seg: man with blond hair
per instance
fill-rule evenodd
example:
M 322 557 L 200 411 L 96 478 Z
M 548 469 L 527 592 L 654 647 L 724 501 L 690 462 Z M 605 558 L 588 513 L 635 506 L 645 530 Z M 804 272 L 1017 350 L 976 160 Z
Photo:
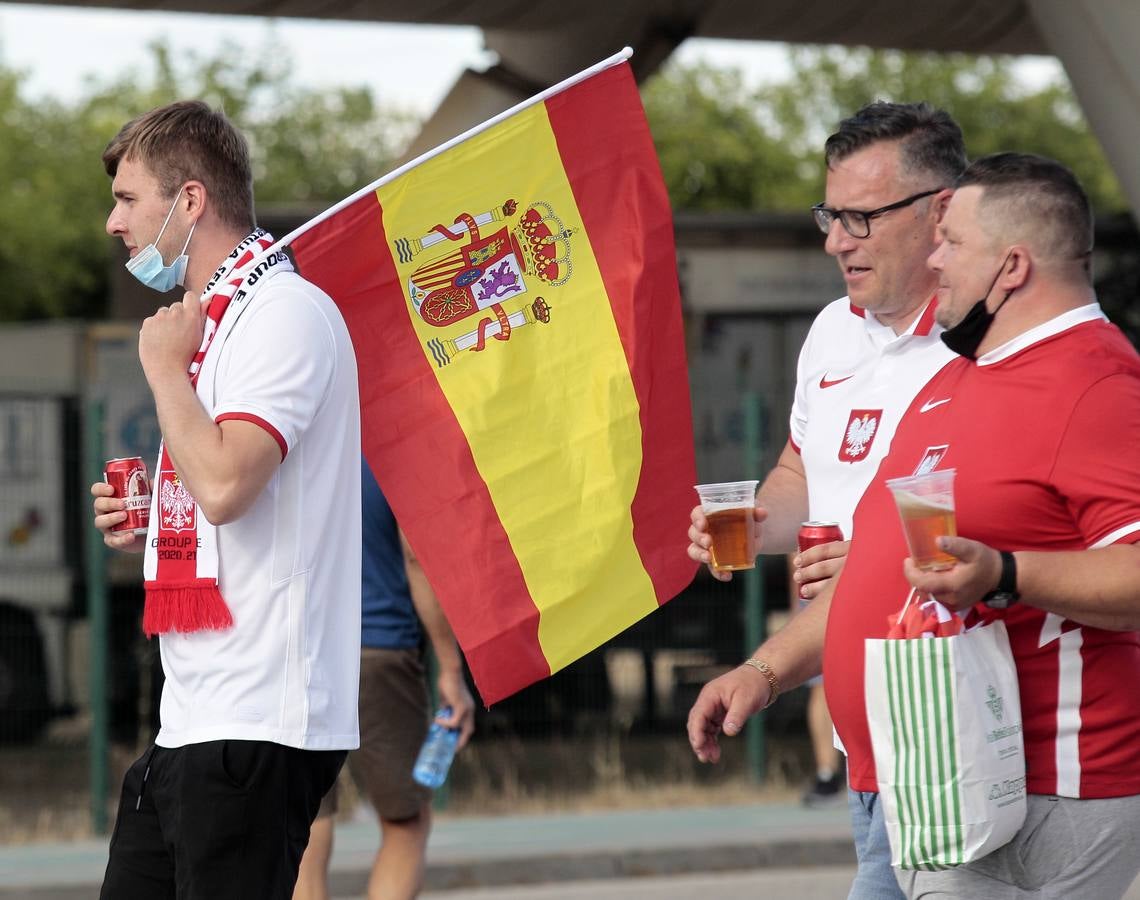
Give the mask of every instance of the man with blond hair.
M 283 252 L 267 253 L 274 239 L 254 224 L 251 168 L 245 140 L 224 115 L 194 101 L 164 105 L 126 124 L 103 152 L 115 202 L 105 227 L 131 252 L 126 268 L 142 283 L 162 292 L 181 285 L 185 295 L 142 322 L 138 355 L 155 403 L 163 440 L 155 467 L 149 531 L 145 536 L 112 529 L 125 519 L 124 504 L 103 481 L 93 485 L 95 525 L 113 550 L 144 553 L 144 631 L 158 637 L 165 679 L 156 741 L 126 773 L 101 896 L 108 899 L 289 898 L 320 801 L 358 740 L 357 709 L 360 573 L 359 407 L 355 357 L 345 324 L 330 298 L 297 275 Z

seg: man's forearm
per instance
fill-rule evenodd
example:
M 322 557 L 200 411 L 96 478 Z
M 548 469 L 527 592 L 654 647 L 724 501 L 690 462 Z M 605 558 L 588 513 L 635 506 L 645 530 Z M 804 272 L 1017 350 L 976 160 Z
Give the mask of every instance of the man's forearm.
M 799 525 L 808 517 L 808 504 L 807 483 L 801 469 L 789 463 L 798 461 L 798 455 L 795 461 L 788 460 L 788 454 L 794 452 L 787 448 L 776 465 L 767 476 L 757 494 L 757 502 L 768 511 L 768 516 L 762 525 L 761 552 L 768 554 L 787 553 L 797 549 L 796 541 Z
M 422 568 L 406 540 L 401 535 L 401 541 L 405 556 L 405 567 L 414 608 L 427 636 L 441 671 L 462 672 L 462 657 L 454 633 Z
M 832 586 L 813 601 L 801 612 L 792 618 L 788 624 L 758 647 L 752 656 L 767 663 L 779 678 L 781 692 L 785 692 L 802 684 L 822 671 L 823 649 L 827 618 L 836 579 L 832 580 Z
M 422 578 L 424 588 L 418 588 L 410 581 L 410 587 L 417 612 L 428 638 L 440 669 L 444 671 L 462 671 L 462 658 L 455 636 L 430 587 L 426 583 L 426 578 Z
M 175 377 L 150 382 L 164 444 L 178 474 L 208 520 L 216 525 L 231 521 L 244 513 L 264 488 L 281 460 L 281 452 L 275 441 L 260 426 L 241 421 L 227 422 L 222 426 L 211 419 L 186 377 Z
M 1017 568 L 1017 587 L 1023 602 L 1069 620 L 1093 627 L 1119 631 L 1140 630 L 1140 545 L 1126 543 L 1095 550 L 1064 552 L 1019 551 L 1015 553 Z
M 159 424 L 166 450 L 188 491 L 198 500 L 211 494 L 212 481 L 222 474 L 225 466 L 220 427 L 207 414 L 188 378 L 176 376 L 151 384 Z

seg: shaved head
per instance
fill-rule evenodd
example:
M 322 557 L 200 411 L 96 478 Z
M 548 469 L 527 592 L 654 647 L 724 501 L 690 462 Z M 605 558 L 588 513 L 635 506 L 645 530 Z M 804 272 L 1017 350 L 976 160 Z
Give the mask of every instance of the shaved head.
M 976 210 L 979 223 L 989 237 L 997 244 L 1019 243 L 1031 247 L 1036 263 L 1064 269 L 1078 263 L 1087 272 L 1093 245 L 1093 217 L 1087 196 L 1074 175 L 1067 168 L 1052 160 L 1031 154 L 1001 153 L 984 157 L 971 164 L 957 181 L 957 188 L 976 186 L 983 190 Z

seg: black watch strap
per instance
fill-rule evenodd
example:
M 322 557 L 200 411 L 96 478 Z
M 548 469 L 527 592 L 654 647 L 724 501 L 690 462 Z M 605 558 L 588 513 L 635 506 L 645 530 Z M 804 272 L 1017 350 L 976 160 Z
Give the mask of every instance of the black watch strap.
M 1004 609 L 1018 602 L 1019 596 L 1017 589 L 1017 575 L 1016 562 L 1012 552 L 1006 551 L 1000 551 L 1001 563 L 1001 572 L 996 589 L 986 594 L 982 599 L 983 603 L 991 608 Z

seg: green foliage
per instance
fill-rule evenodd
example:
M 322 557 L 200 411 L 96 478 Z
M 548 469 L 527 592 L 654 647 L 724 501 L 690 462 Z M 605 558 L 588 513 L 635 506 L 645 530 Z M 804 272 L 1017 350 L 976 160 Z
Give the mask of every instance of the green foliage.
M 101 226 L 107 213 L 105 177 L 99 166 L 98 152 L 88 155 L 84 148 L 99 139 L 87 122 L 72 122 L 64 108 L 54 102 L 24 103 L 19 96 L 20 75 L 0 73 L 0 220 L 0 319 L 77 315 L 100 298 L 105 281 L 107 240 Z
M 700 67 L 669 66 L 645 86 L 644 97 L 671 197 L 677 209 L 805 209 L 823 196 L 822 144 L 841 119 L 872 100 L 914 101 L 925 100 L 950 112 L 962 126 L 970 158 L 1005 149 L 1042 153 L 1072 166 L 1100 212 L 1126 209 L 1122 192 L 1066 81 L 1030 87 L 1016 77 L 1013 58 L 909 53 L 858 48 L 800 46 L 789 48 L 790 78 L 749 91 L 739 72 L 719 72 Z
M 805 175 L 799 155 L 776 135 L 763 127 L 757 113 L 755 98 L 748 93 L 739 70 L 720 70 L 705 66 L 690 67 L 670 66 L 644 86 L 643 99 L 673 207 L 686 210 L 745 210 L 791 208 L 803 205 Z
M 251 55 L 225 44 L 209 55 L 192 54 L 176 61 L 167 45 L 155 44 L 145 71 L 129 70 L 112 80 L 91 82 L 84 97 L 69 104 L 22 95 L 22 75 L 0 68 L 0 215 L 0 321 L 69 316 L 99 317 L 106 302 L 108 271 L 115 245 L 102 230 L 111 202 L 109 183 L 99 160 L 103 149 L 125 121 L 154 107 L 182 97 L 197 97 L 224 109 L 249 138 L 254 165 L 255 193 L 259 204 L 279 202 L 331 204 L 386 172 L 417 125 L 411 115 L 379 106 L 367 89 L 316 90 L 293 83 L 289 54 L 270 36 L 260 51 Z
M 962 127 L 970 159 L 1002 150 L 1033 152 L 1054 158 L 1071 167 L 1082 181 L 1096 209 L 1106 212 L 1127 208 L 1122 191 L 1066 80 L 1031 87 L 1016 77 L 1013 58 L 871 50 L 866 48 L 801 47 L 790 50 L 793 78 L 771 91 L 779 120 L 796 124 L 789 135 L 803 150 L 821 154 L 823 141 L 840 119 L 869 102 L 879 99 L 904 102 L 923 100 L 948 111 Z
M 0 229 L 0 320 L 64 316 L 96 317 L 102 313 L 113 244 L 101 230 L 110 205 L 109 184 L 99 162 L 102 148 L 128 118 L 180 97 L 199 97 L 227 112 L 251 140 L 258 202 L 333 203 L 385 172 L 417 126 L 411 115 L 379 105 L 367 89 L 315 90 L 293 82 L 289 55 L 270 32 L 261 50 L 251 54 L 227 44 L 210 53 L 176 57 L 164 43 L 151 46 L 148 64 L 109 80 L 93 80 L 80 100 L 69 103 L 24 97 L 22 74 L 0 67 Z M 950 111 L 962 125 L 971 157 L 1001 149 L 1030 150 L 1057 158 L 1075 169 L 1100 212 L 1126 209 L 1123 194 L 1066 83 L 1029 87 L 1017 80 L 1011 58 L 921 54 L 828 47 L 800 47 L 789 50 L 790 78 L 751 89 L 739 71 L 669 65 L 644 86 L 643 95 L 673 207 L 684 210 L 803 210 L 823 194 L 822 144 L 841 118 L 872 99 L 927 100 Z

